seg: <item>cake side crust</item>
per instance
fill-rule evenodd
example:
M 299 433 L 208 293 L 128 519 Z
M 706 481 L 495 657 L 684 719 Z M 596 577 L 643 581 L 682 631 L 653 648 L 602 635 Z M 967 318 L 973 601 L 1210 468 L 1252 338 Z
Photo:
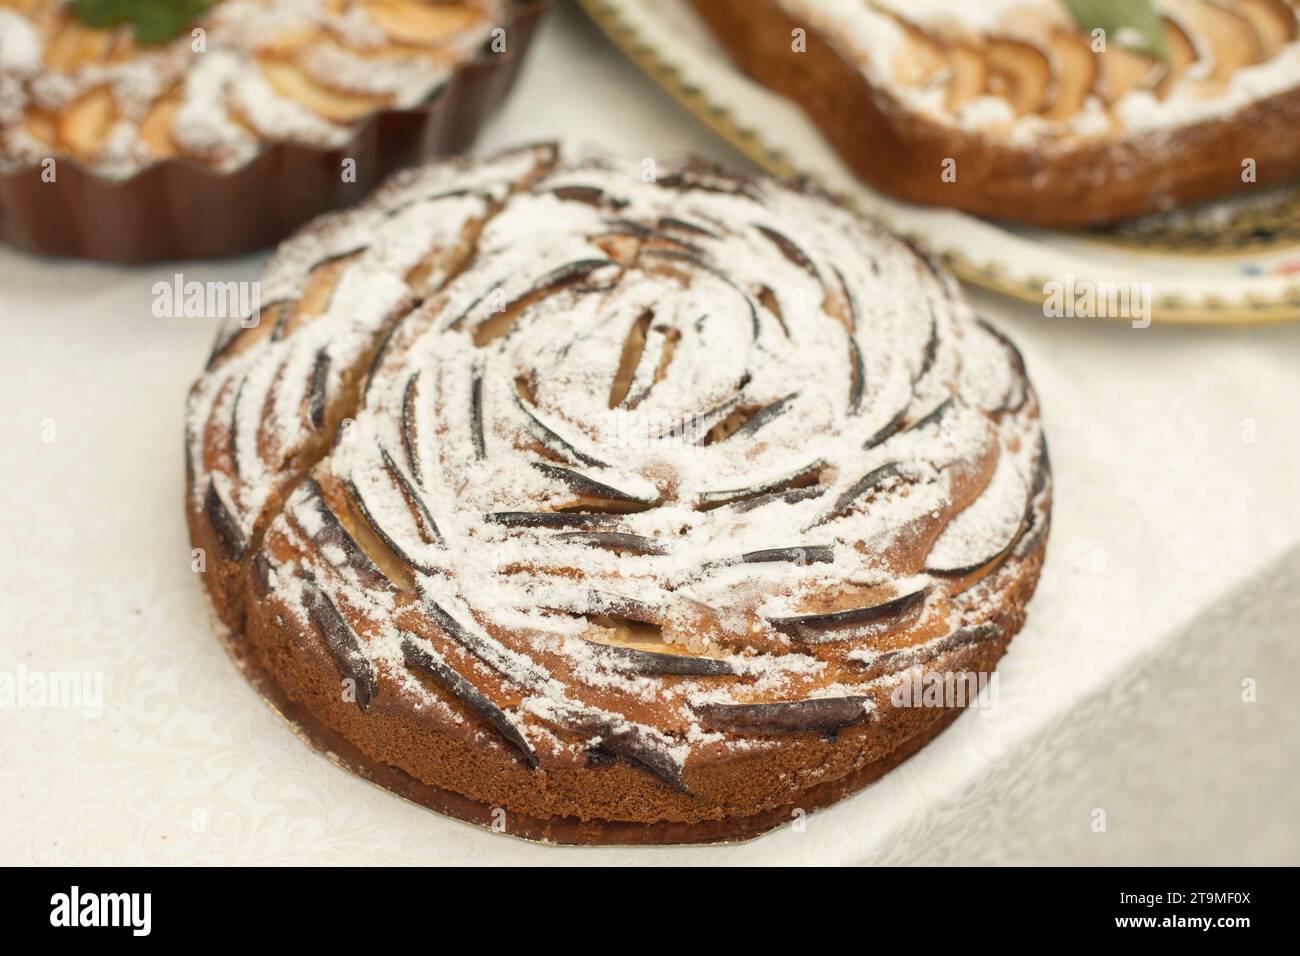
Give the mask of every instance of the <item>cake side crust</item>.
M 701 843 L 747 839 L 790 822 L 797 810 L 807 812 L 832 804 L 874 782 L 922 748 L 961 714 L 963 707 L 886 707 L 887 719 L 843 728 L 833 738 L 810 731 L 784 738 L 778 747 L 751 755 L 720 755 L 717 760 L 687 766 L 685 791 L 673 791 L 646 770 L 628 762 L 592 767 L 574 766 L 532 770 L 467 714 L 468 726 L 413 708 L 382 674 L 375 699 L 364 713 L 340 689 L 339 673 L 317 633 L 282 612 L 260 594 L 247 567 L 236 584 L 228 573 L 205 575 L 205 587 L 222 621 L 243 620 L 243 631 L 228 626 L 222 643 L 267 703 L 282 715 L 302 738 L 351 771 L 414 802 L 465 821 L 527 839 L 566 844 L 658 844 Z M 1044 526 L 1031 553 L 1001 565 L 991 576 L 1001 598 L 988 622 L 997 628 L 998 639 L 946 656 L 942 671 L 990 675 L 1023 624 L 1045 557 L 1049 527 Z M 194 546 L 215 535 L 204 515 L 188 508 Z M 1045 515 L 1051 512 L 1050 484 L 1040 502 Z

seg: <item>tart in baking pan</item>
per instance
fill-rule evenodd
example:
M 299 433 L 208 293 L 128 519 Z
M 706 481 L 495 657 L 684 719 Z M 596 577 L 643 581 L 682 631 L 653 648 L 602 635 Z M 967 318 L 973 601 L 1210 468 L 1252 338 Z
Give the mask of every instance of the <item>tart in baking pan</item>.
M 1128 30 L 1086 30 L 1069 10 L 1090 5 L 1054 0 L 844 0 L 834 3 L 793 0 L 690 0 L 724 46 L 755 78 L 798 102 L 854 171 L 877 189 L 915 202 L 953 207 L 987 217 L 1055 226 L 1097 224 L 1228 195 L 1252 185 L 1283 182 L 1300 175 L 1300 41 L 1295 0 L 1156 0 L 1153 33 L 1142 39 Z
M 317 744 L 363 775 L 440 811 L 525 836 L 565 842 L 687 842 L 749 836 L 855 791 L 921 746 L 955 718 L 966 699 L 898 692 L 930 675 L 988 675 L 1023 622 L 1046 548 L 1052 483 L 1036 398 L 1014 345 L 972 314 L 955 281 L 913 250 L 820 196 L 766 179 L 741 179 L 700 163 L 646 164 L 534 145 L 473 163 L 438 163 L 398 174 L 358 209 L 322 218 L 282 245 L 264 276 L 261 321 L 230 327 L 191 393 L 187 423 L 188 519 L 193 542 L 207 557 L 204 580 L 233 652 L 259 687 Z
M 461 149 L 508 87 L 542 4 L 511 0 L 200 0 L 168 6 L 136 0 L 0 0 L 0 237 L 37 251 L 125 260 L 231 254 L 273 242 L 313 215 L 359 198 L 391 171 L 424 156 Z

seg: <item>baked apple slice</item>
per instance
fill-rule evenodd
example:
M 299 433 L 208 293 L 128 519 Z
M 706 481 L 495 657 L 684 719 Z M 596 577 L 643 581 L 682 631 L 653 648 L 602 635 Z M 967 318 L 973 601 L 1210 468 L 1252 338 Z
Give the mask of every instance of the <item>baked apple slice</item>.
M 1109 44 L 1105 52 L 1098 55 L 1100 74 L 1097 89 L 1109 108 L 1113 107 L 1128 94 L 1139 89 L 1153 89 L 1166 74 L 1167 69 L 1162 63 L 1116 44 Z
M 989 71 L 987 85 L 988 91 L 1007 99 L 1017 116 L 1040 111 L 1047 103 L 1052 84 L 1052 70 L 1050 61 L 1042 51 L 1029 44 L 1006 38 L 995 38 L 988 42 L 986 52 Z
M 179 98 L 173 95 L 159 100 L 151 108 L 140 126 L 140 137 L 152 157 L 160 159 L 176 155 L 178 150 L 171 133 L 180 104 Z
M 957 111 L 968 102 L 982 94 L 989 84 L 989 69 L 985 58 L 972 46 L 965 44 L 956 44 L 948 50 L 948 64 L 952 75 L 948 85 L 946 105 L 950 111 Z
M 1050 39 L 1050 50 L 1053 67 L 1054 85 L 1049 105 L 1042 113 L 1048 120 L 1065 121 L 1077 115 L 1096 84 L 1098 73 L 1097 58 L 1087 40 L 1078 34 L 1056 33 Z
M 313 582 L 304 580 L 301 584 L 304 601 L 310 619 L 343 677 L 352 680 L 355 690 L 355 702 L 360 710 L 366 711 L 373 699 L 377 688 L 376 673 L 373 665 L 362 651 L 358 637 L 329 596 Z
M 794 640 L 812 644 L 823 643 L 857 636 L 854 631 L 841 636 L 836 632 L 858 626 L 879 625 L 885 622 L 896 623 L 921 607 L 926 598 L 929 589 L 923 588 L 865 606 L 786 617 L 768 618 L 768 623 Z
M 415 642 L 410 636 L 402 638 L 401 650 L 407 664 L 459 701 L 500 733 L 503 738 L 516 748 L 530 767 L 536 767 L 538 763 L 536 753 L 513 719 L 473 684 L 452 668 L 445 660 Z
M 1156 88 L 1161 97 L 1166 96 L 1174 83 L 1186 73 L 1200 58 L 1196 45 L 1181 24 L 1167 17 L 1164 22 L 1167 48 L 1169 52 L 1169 59 L 1162 76 Z
M 395 42 L 408 45 L 423 46 L 446 41 L 471 26 L 479 14 L 474 9 L 460 4 L 443 2 L 432 3 L 409 0 L 381 0 L 366 5 L 366 13 Z
M 54 70 L 69 73 L 89 64 L 101 62 L 107 57 L 115 42 L 116 35 L 114 31 L 83 26 L 69 16 L 58 25 L 46 44 L 44 54 L 45 63 Z
M 1283 0 L 1238 0 L 1236 11 L 1251 24 L 1260 45 L 1260 58 L 1267 61 L 1277 55 L 1283 47 L 1295 39 L 1297 31 L 1297 12 Z
M 908 41 L 907 51 L 897 57 L 894 64 L 895 79 L 900 85 L 909 87 L 926 86 L 935 81 L 946 67 L 946 55 L 939 42 L 925 33 L 916 26 L 904 20 L 895 19 Z
M 1236 11 L 1236 4 L 1232 9 L 1216 3 L 1199 3 L 1189 14 L 1189 30 L 1194 31 L 1208 48 L 1210 61 L 1212 65 L 1211 82 L 1217 86 L 1225 85 L 1233 74 L 1244 67 L 1260 62 L 1264 55 L 1262 42 L 1250 19 Z
M 389 98 L 345 92 L 328 88 L 314 81 L 295 65 L 275 60 L 266 60 L 261 65 L 261 69 L 270 86 L 280 95 L 303 106 L 323 118 L 341 123 L 351 123 L 371 113 L 387 104 Z
M 58 136 L 58 126 L 57 119 L 46 111 L 32 110 L 24 117 L 22 128 L 28 135 L 42 144 L 51 147 L 55 146 Z
M 841 697 L 745 704 L 709 703 L 698 705 L 695 709 L 706 729 L 773 734 L 813 731 L 832 733 L 842 727 L 865 721 L 870 714 L 871 698 L 863 696 Z
M 105 86 L 93 90 L 80 98 L 65 111 L 58 122 L 59 138 L 65 148 L 78 159 L 87 160 L 93 157 L 100 149 L 115 119 L 116 113 L 111 93 Z
M 712 676 L 735 675 L 737 669 L 726 659 L 693 655 L 685 652 L 682 647 L 664 640 L 662 630 L 658 625 L 615 615 L 592 614 L 588 618 L 595 627 L 583 637 L 603 664 L 613 670 L 642 675 L 691 676 Z

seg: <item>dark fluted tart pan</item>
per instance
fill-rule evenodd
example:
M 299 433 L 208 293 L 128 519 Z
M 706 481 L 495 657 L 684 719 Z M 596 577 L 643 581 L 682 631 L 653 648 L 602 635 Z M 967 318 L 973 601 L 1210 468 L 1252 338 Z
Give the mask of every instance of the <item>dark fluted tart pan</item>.
M 163 159 L 125 178 L 106 177 L 69 158 L 58 158 L 54 182 L 45 182 L 41 164 L 0 173 L 0 241 L 34 253 L 126 263 L 234 256 L 272 245 L 323 212 L 356 203 L 394 171 L 428 158 L 463 152 L 511 89 L 549 0 L 515 0 L 504 25 L 509 35 L 508 51 L 498 54 L 485 49 L 457 69 L 428 100 L 416 108 L 380 110 L 360 121 L 348 143 L 329 148 L 285 141 L 267 143 L 251 161 L 225 173 L 184 158 Z M 340 172 L 345 159 L 356 160 L 356 181 L 345 182 Z

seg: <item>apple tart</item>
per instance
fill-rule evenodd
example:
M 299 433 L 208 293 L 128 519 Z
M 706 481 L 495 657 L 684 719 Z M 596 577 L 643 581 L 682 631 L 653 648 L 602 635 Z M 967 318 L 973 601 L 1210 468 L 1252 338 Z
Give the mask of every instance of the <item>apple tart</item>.
M 749 836 L 857 790 L 919 748 L 959 714 L 963 700 L 898 697 L 903 684 L 934 675 L 988 675 L 1023 622 L 1046 548 L 1052 484 L 1035 395 L 1015 346 L 972 313 L 955 281 L 922 256 L 821 196 L 767 179 L 741 179 L 700 163 L 645 164 L 538 144 L 475 163 L 446 162 L 399 173 L 358 209 L 323 217 L 283 244 L 265 273 L 262 314 L 223 332 L 189 399 L 186 440 L 189 532 L 206 561 L 204 580 L 235 657 L 263 692 L 317 744 L 357 772 L 430 807 L 514 834 L 560 842 L 690 842 Z
M 435 152 L 454 152 L 466 145 L 486 113 L 504 93 L 541 4 L 510 0 L 192 0 L 172 6 L 138 0 L 0 0 L 0 236 L 38 251 L 138 260 L 164 256 L 229 254 L 275 241 L 312 216 L 358 198 L 395 169 Z
M 1300 41 L 1296 0 L 1155 0 L 1150 42 L 1137 43 L 1130 30 L 1084 30 L 1064 0 L 843 0 L 833 3 L 793 0 L 692 0 L 694 7 L 745 71 L 802 106 L 850 167 L 874 188 L 914 202 L 953 207 L 991 218 L 1058 226 L 1097 224 L 1229 195 L 1253 183 L 1280 183 L 1300 175 Z

